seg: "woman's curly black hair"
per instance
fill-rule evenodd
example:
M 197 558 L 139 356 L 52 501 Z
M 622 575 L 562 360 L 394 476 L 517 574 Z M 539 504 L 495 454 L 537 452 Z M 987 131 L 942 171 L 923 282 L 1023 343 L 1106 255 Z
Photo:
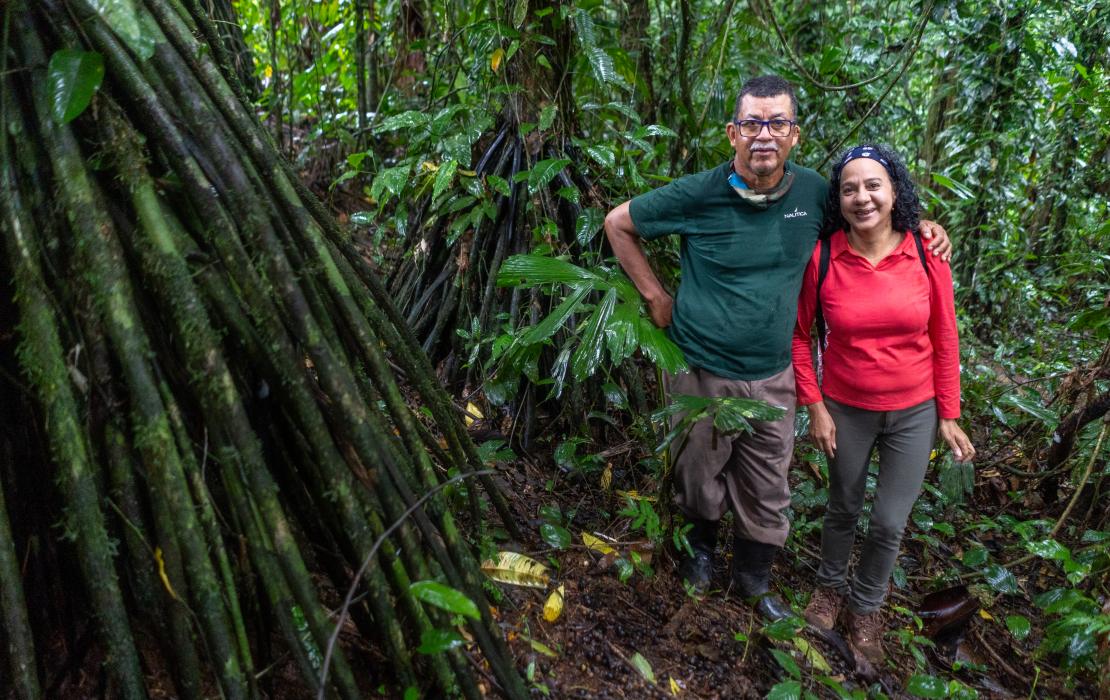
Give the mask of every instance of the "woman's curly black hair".
M 895 195 L 891 211 L 893 230 L 898 231 L 916 231 L 919 227 L 921 206 L 912 177 L 901 158 L 887 145 L 875 145 L 869 147 L 890 164 L 885 167 L 892 183 Z M 830 175 L 822 237 L 824 238 L 841 229 L 847 230 L 848 226 L 840 210 L 840 187 L 844 158 L 851 149 L 848 149 L 839 156 Z

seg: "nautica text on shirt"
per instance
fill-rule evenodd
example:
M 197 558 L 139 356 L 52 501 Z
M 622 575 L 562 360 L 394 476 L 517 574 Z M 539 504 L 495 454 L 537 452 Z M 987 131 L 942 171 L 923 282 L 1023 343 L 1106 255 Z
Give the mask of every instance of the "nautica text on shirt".
M 797 207 L 792 213 L 788 213 L 784 214 L 784 218 L 791 219 L 793 218 L 804 217 L 808 215 L 808 212 L 804 211 L 799 211 Z

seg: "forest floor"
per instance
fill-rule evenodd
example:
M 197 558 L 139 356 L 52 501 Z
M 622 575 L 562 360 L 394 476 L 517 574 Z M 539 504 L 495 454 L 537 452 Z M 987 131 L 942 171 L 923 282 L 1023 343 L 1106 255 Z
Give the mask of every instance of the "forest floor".
M 630 517 L 615 515 L 622 499 L 616 493 L 576 477 L 550 482 L 553 465 L 541 466 L 526 459 L 502 471 L 521 529 L 536 533 L 555 506 L 565 515 L 576 540 L 565 549 L 552 549 L 538 535 L 520 550 L 550 567 L 552 583 L 547 590 L 501 585 L 505 595 L 498 612 L 519 663 L 539 695 L 561 698 L 738 698 L 797 697 L 784 682 L 791 681 L 790 662 L 775 651 L 791 655 L 800 668 L 801 687 L 822 697 L 843 697 L 825 678 L 839 684 L 848 697 L 912 697 L 905 688 L 915 673 L 958 678 L 984 698 L 1093 696 L 1095 691 L 1067 690 L 1064 679 L 1043 673 L 1035 679 L 1031 657 L 1013 649 L 999 620 L 1012 613 L 1032 615 L 1029 604 L 1017 595 L 991 601 L 989 612 L 974 600 L 955 592 L 956 603 L 963 603 L 966 622 L 935 645 L 927 635 L 930 625 L 917 632 L 911 611 L 920 612 L 926 589 L 915 578 L 906 589 L 894 590 L 886 606 L 888 662 L 878 681 L 870 685 L 855 676 L 851 661 L 808 628 L 797 633 L 804 642 L 795 642 L 789 629 L 766 629 L 745 603 L 729 593 L 730 538 L 722 536 L 712 592 L 703 597 L 688 596 L 677 574 L 676 557 L 670 545 L 654 552 L 643 536 L 629 532 Z M 812 589 L 820 532 L 813 528 L 800 543 L 796 537 L 775 565 L 773 585 L 800 613 Z M 622 583 L 612 555 L 606 556 L 582 543 L 582 531 L 604 539 L 624 557 L 637 550 L 652 571 L 637 570 Z M 563 614 L 552 623 L 544 619 L 543 608 L 550 591 L 564 586 Z M 912 540 L 908 531 L 902 554 L 908 568 L 929 557 L 914 555 L 925 544 Z M 806 644 L 818 654 L 803 655 Z M 655 490 L 646 482 L 640 494 Z M 822 671 L 818 655 L 829 663 Z

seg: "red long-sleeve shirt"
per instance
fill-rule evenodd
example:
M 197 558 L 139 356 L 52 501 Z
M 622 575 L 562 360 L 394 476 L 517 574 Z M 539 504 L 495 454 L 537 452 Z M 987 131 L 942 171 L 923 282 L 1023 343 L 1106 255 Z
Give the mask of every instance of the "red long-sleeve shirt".
M 911 234 L 907 232 L 900 246 L 875 266 L 852 249 L 843 230 L 830 237 L 830 265 L 821 289 L 821 302 L 827 329 L 827 344 L 823 357 L 823 382 L 819 388 L 811 354 L 810 330 L 814 322 L 820 245 L 816 248 L 804 273 L 792 348 L 798 405 L 810 405 L 827 397 L 840 403 L 875 411 L 901 410 L 935 397 L 939 418 L 959 418 L 959 350 L 950 265 L 926 253 L 927 276 Z

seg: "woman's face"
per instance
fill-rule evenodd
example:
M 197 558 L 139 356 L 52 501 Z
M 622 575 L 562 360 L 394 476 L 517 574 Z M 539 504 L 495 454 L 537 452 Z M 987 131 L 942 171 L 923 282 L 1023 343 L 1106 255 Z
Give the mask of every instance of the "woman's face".
M 857 158 L 846 165 L 842 170 L 839 195 L 842 216 L 854 232 L 860 233 L 883 230 L 892 226 L 891 214 L 894 197 L 893 186 L 886 170 L 882 164 L 869 158 Z

